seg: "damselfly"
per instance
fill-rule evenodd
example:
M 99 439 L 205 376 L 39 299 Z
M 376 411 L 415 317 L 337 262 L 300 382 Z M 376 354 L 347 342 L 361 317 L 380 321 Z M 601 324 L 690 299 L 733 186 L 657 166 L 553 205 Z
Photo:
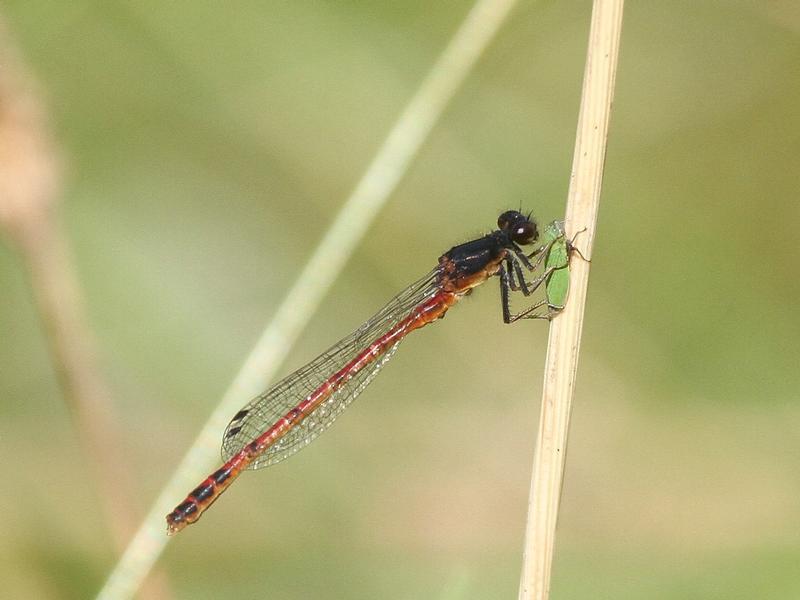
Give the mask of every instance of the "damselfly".
M 454 247 L 441 256 L 436 268 L 404 290 L 353 333 L 340 341 L 314 360 L 277 383 L 234 415 L 223 436 L 222 449 L 223 466 L 210 475 L 167 516 L 168 533 L 173 534 L 199 519 L 202 514 L 231 484 L 243 470 L 260 468 L 280 462 L 305 446 L 331 425 L 337 417 L 364 389 L 392 356 L 407 334 L 445 316 L 446 311 L 476 287 L 496 275 L 500 280 L 503 320 L 508 324 L 523 318 L 549 318 L 562 308 L 566 297 L 570 243 L 565 238 L 562 224 L 556 221 L 545 228 L 542 244 L 526 255 L 521 247 L 535 244 L 539 236 L 535 220 L 517 211 L 506 211 L 497 218 L 498 229 L 482 237 Z M 547 284 L 545 298 L 520 312 L 513 313 L 510 306 L 511 292 L 520 292 L 527 298 L 543 283 Z

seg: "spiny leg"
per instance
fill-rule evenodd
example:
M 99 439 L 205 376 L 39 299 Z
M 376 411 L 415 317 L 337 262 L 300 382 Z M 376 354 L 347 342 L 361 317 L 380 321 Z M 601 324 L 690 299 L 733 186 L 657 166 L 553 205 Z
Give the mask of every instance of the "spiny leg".
M 548 255 L 550 250 L 554 244 L 559 238 L 555 238 L 526 255 L 518 245 L 514 244 L 512 250 L 517 260 L 518 260 L 530 271 L 534 271 Z M 536 256 L 536 259 L 533 263 L 529 260 Z
M 509 290 L 515 292 L 522 291 L 525 296 L 531 295 L 531 291 L 529 289 L 522 270 L 518 263 L 512 258 L 512 255 L 507 255 L 505 259 L 505 264 L 504 269 L 506 276 Z
M 546 281 L 555 269 L 555 267 L 550 267 L 540 276 L 530 281 L 526 280 L 524 272 L 519 264 L 512 255 L 508 255 L 505 260 L 505 266 L 504 270 L 506 274 L 508 286 L 511 292 L 521 291 L 525 297 L 529 296 L 536 291 L 541 284 Z M 541 262 L 537 261 L 536 266 Z
M 509 273 L 506 266 L 501 266 L 500 271 L 500 276 L 501 280 L 500 285 L 502 310 L 503 314 L 503 321 L 507 324 L 511 322 L 511 316 L 509 300 L 509 292 L 511 288 Z
M 515 280 L 514 262 L 511 256 L 507 255 L 505 259 L 505 264 L 501 272 L 501 278 L 504 272 L 508 286 L 511 291 L 518 291 L 521 289 Z
M 558 306 L 550 304 L 545 300 L 543 300 L 517 314 L 509 315 L 509 321 L 505 321 L 508 323 L 512 323 L 520 319 L 544 319 L 550 321 L 563 310 L 564 306 Z M 534 313 L 534 311 L 544 306 L 547 306 L 547 311 L 542 313 Z
M 528 270 L 533 271 L 540 264 L 543 259 L 544 254 L 540 254 L 544 248 L 543 246 L 535 250 L 529 255 L 527 255 L 515 244 L 512 250 L 517 260 L 523 263 Z M 539 255 L 534 265 L 529 259 L 537 255 Z
M 547 316 L 538 313 L 534 313 L 534 311 L 546 305 L 548 301 L 544 300 L 541 300 L 530 307 L 519 313 L 515 314 L 509 314 L 508 319 L 504 321 L 508 324 L 512 323 L 520 319 L 541 318 L 548 318 Z
M 519 289 L 526 297 L 531 295 L 538 285 L 532 289 L 529 289 L 526 281 L 521 267 L 517 261 L 512 261 L 514 271 L 519 281 Z
M 509 272 L 509 268 L 505 265 L 500 268 L 501 287 L 501 299 L 503 315 L 503 319 L 506 324 L 511 323 L 521 318 L 550 318 L 547 316 L 532 314 L 534 310 L 546 305 L 550 307 L 546 299 L 537 303 L 518 314 L 512 314 L 510 306 L 510 291 L 525 291 L 512 288 L 513 275 L 514 271 Z M 519 274 L 523 286 L 528 285 L 528 291 L 527 296 L 534 292 L 555 270 L 555 267 L 549 267 L 542 275 L 530 282 L 526 282 L 521 276 L 522 273 L 520 268 Z M 519 265 L 514 264 L 519 270 Z
M 547 242 L 526 256 L 519 247 L 516 248 L 515 253 L 526 265 L 530 271 L 534 270 L 548 255 L 553 245 L 563 236 L 559 235 L 559 236 Z M 535 262 L 531 264 L 528 259 L 535 257 L 537 257 Z
M 529 296 L 534 291 L 545 281 L 549 286 L 550 277 L 554 272 L 568 265 L 554 265 L 547 268 L 541 276 L 528 283 L 524 278 L 524 274 L 519 263 L 521 263 L 531 270 L 535 270 L 550 254 L 553 245 L 564 238 L 563 234 L 536 249 L 530 255 L 525 255 L 518 249 L 514 251 L 513 272 L 511 263 L 507 269 L 520 280 L 519 287 L 525 296 Z M 564 309 L 564 305 L 551 304 L 548 299 L 536 303 L 519 313 L 512 314 L 508 305 L 504 305 L 504 322 L 511 323 L 520 319 L 545 319 L 550 320 Z M 576 252 L 585 260 L 585 258 L 574 245 L 574 240 L 584 229 L 565 242 L 568 254 L 567 258 L 572 251 Z M 546 305 L 547 311 L 542 313 L 534 312 Z M 528 259 L 536 256 L 536 261 L 532 264 Z M 506 303 L 508 295 L 506 290 Z
M 540 276 L 530 281 L 526 281 L 522 276 L 522 272 L 518 265 L 514 265 L 520 270 L 517 273 L 522 281 L 521 287 L 523 287 L 523 293 L 527 296 L 531 294 L 539 288 L 539 286 L 546 282 L 555 271 L 562 267 L 551 266 L 546 268 Z M 527 286 L 529 292 L 525 293 L 524 289 Z

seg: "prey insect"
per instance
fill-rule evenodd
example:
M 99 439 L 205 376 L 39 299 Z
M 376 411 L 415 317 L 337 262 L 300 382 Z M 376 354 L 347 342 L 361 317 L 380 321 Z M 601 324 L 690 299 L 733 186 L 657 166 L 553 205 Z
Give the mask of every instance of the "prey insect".
M 223 465 L 199 484 L 166 518 L 170 535 L 197 521 L 245 469 L 257 469 L 280 462 L 308 444 L 332 424 L 341 412 L 360 394 L 397 350 L 399 344 L 409 333 L 439 319 L 464 296 L 493 276 L 499 276 L 500 282 L 503 320 L 508 323 L 527 318 L 549 318 L 561 309 L 566 298 L 570 244 L 565 238 L 563 226 L 557 221 L 545 227 L 542 243 L 527 254 L 521 247 L 534 245 L 539 238 L 536 221 L 513 209 L 500 214 L 497 223 L 498 229 L 484 236 L 454 247 L 442 255 L 434 269 L 404 290 L 354 332 L 337 343 L 311 362 L 288 376 L 254 399 L 234 415 L 223 436 L 222 451 Z M 521 312 L 513 313 L 510 304 L 511 293 L 519 292 L 525 297 L 531 296 L 544 283 L 547 297 Z M 544 306 L 545 313 L 536 312 Z

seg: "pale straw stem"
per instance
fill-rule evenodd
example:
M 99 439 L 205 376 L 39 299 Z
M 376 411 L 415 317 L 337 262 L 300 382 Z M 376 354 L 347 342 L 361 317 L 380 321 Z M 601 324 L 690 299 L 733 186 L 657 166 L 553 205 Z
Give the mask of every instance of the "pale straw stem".
M 569 299 L 563 312 L 552 321 L 548 343 L 538 437 L 535 451 L 519 597 L 523 600 L 546 600 L 549 595 L 556 526 L 562 485 L 569 423 L 578 359 L 590 263 L 575 255 L 571 262 Z M 567 236 L 577 235 L 575 244 L 586 258 L 590 257 L 595 233 L 620 38 L 624 0 L 594 0 L 572 172 L 565 219 Z

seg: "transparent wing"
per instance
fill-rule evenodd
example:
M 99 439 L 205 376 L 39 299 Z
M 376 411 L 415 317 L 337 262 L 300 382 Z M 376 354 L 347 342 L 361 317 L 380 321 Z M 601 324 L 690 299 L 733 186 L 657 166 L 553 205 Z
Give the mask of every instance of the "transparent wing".
M 386 333 L 397 323 L 409 315 L 415 307 L 438 292 L 439 269 L 437 268 L 404 290 L 353 333 L 341 340 L 308 364 L 291 374 L 251 401 L 236 414 L 226 429 L 222 445 L 222 457 L 225 462 L 268 429 L 291 409 L 308 397 L 368 346 L 373 341 Z M 248 468 L 257 469 L 280 462 L 304 447 L 330 426 L 344 409 L 359 395 L 391 357 L 399 345 L 401 338 L 373 362 L 346 381 L 310 415 L 296 425 L 283 437 L 250 464 Z

